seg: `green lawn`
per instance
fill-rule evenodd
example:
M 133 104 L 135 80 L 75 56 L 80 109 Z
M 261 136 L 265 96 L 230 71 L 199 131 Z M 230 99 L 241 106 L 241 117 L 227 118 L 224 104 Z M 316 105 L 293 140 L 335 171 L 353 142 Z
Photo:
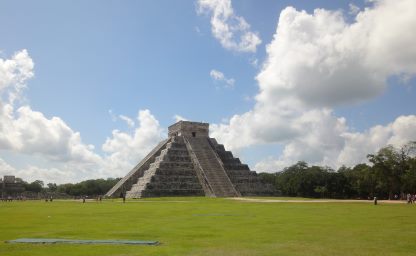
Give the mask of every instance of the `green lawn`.
M 382 204 L 375 206 L 369 203 L 258 203 L 208 198 L 162 198 L 133 201 L 128 201 L 124 204 L 117 200 L 111 201 L 81 203 L 73 201 L 55 201 L 51 203 L 40 201 L 14 202 L 10 203 L 0 202 L 0 255 L 43 255 L 215 255 L 346 255 L 416 255 L 416 206 L 403 204 Z M 157 240 L 162 243 L 157 246 L 117 245 L 42 245 L 8 244 L 4 241 L 19 238 L 45 238 Z

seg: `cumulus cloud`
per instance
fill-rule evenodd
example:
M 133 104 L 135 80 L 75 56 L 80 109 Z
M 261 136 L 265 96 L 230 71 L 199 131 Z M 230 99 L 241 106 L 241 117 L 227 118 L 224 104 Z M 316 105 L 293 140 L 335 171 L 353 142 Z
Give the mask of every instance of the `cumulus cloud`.
M 223 82 L 225 83 L 225 87 L 231 88 L 234 87 L 235 81 L 235 79 L 233 78 L 228 78 L 220 71 L 214 69 L 210 71 L 210 75 L 213 80 Z
M 285 146 L 283 154 L 278 157 L 269 157 L 257 163 L 255 169 L 259 171 L 273 171 L 280 170 L 300 160 L 306 161 L 312 164 L 320 164 L 338 168 L 343 165 L 350 166 L 360 163 L 367 162 L 367 154 L 376 152 L 381 148 L 387 145 L 392 145 L 396 147 L 400 147 L 410 141 L 416 141 L 416 133 L 414 133 L 416 126 L 416 116 L 411 115 L 409 116 L 400 116 L 391 123 L 384 126 L 377 125 L 363 132 L 350 132 L 345 125 L 344 120 L 337 120 L 337 123 L 324 129 L 314 130 L 320 134 L 309 134 L 304 137 L 300 137 L 292 141 Z M 336 120 L 328 116 L 332 121 Z M 322 124 L 326 124 L 325 120 Z
M 341 135 L 345 138 L 346 143 L 345 147 L 342 148 L 337 160 L 341 164 L 349 165 L 365 161 L 366 154 L 369 153 L 375 152 L 382 147 L 388 144 L 399 147 L 410 141 L 416 141 L 416 133 L 414 132 L 416 129 L 416 115 L 410 115 L 408 116 L 400 116 L 394 121 L 385 126 L 377 125 L 362 133 L 352 132 L 348 132 Z
M 235 14 L 231 4 L 231 0 L 199 0 L 197 3 L 197 12 L 200 14 L 205 13 L 211 15 L 211 27 L 213 36 L 218 40 L 225 49 L 227 49 L 239 52 L 256 52 L 256 47 L 262 42 L 257 33 L 251 31 L 250 26 L 244 18 Z
M 4 101 L 6 100 L 12 103 L 20 96 L 21 90 L 25 87 L 26 81 L 34 76 L 33 70 L 34 64 L 27 51 L 28 50 L 24 50 L 17 52 L 13 55 L 11 59 L 7 59 L 5 60 L 0 58 L 0 100 Z
M 28 154 L 41 154 L 52 160 L 59 161 L 73 161 L 82 162 L 99 161 L 100 157 L 93 152 L 94 147 L 83 143 L 80 134 L 74 131 L 63 121 L 57 117 L 47 118 L 41 113 L 33 110 L 28 106 L 24 106 L 20 107 L 15 111 L 12 105 L 5 104 L 3 107 L 0 118 L 2 124 L 0 127 L 0 148 L 17 152 Z
M 1 177 L 1 176 L 8 175 L 13 175 L 14 171 L 15 171 L 15 168 L 8 164 L 6 161 L 1 158 L 0 159 L 0 179 Z
M 27 82 L 34 74 L 33 70 L 34 66 L 33 61 L 26 50 L 22 50 L 13 55 L 10 59 L 0 60 L 0 150 L 12 152 L 18 157 L 32 160 L 37 163 L 41 162 L 43 166 L 33 165 L 28 161 L 20 168 L 15 167 L 0 158 L 0 175 L 10 174 L 12 173 L 29 181 L 39 179 L 49 182 L 72 182 L 88 178 L 111 177 L 124 175 L 126 171 L 133 166 L 153 148 L 166 134 L 149 110 L 139 111 L 137 128 L 134 120 L 124 115 L 119 115 L 120 119 L 126 122 L 130 128 L 135 128 L 126 133 L 115 129 L 111 137 L 107 138 L 101 149 L 107 154 L 103 156 L 96 153 L 93 145 L 86 144 L 82 141 L 80 133 L 75 131 L 70 127 L 59 117 L 46 117 L 43 113 L 33 110 L 29 105 L 17 103 L 23 98 L 22 89 L 25 88 Z M 109 114 L 116 119 L 116 115 L 110 110 Z
M 138 125 L 132 132 L 125 132 L 117 130 L 112 130 L 112 136 L 106 139 L 105 143 L 102 146 L 102 150 L 107 154 L 103 161 L 103 165 L 107 172 L 112 175 L 125 175 L 126 171 L 130 168 L 150 152 L 162 139 L 166 137 L 166 132 L 161 128 L 157 119 L 153 116 L 149 110 L 140 110 L 137 117 Z
M 150 152 L 152 148 L 166 136 L 165 130 L 161 128 L 158 122 L 149 110 L 140 110 L 138 116 L 137 128 L 136 125 L 132 131 L 123 132 L 115 129 L 102 146 L 102 150 L 106 153 L 104 156 L 98 156 L 98 159 L 93 158 L 82 161 L 74 161 L 75 156 L 71 159 L 62 159 L 56 160 L 57 156 L 52 152 L 41 152 L 26 153 L 26 159 L 27 164 L 23 167 L 19 168 L 14 167 L 0 158 L 0 175 L 8 175 L 12 174 L 23 178 L 28 181 L 33 181 L 37 179 L 43 180 L 46 182 L 55 182 L 59 183 L 76 182 L 82 180 L 94 178 L 117 177 L 123 176 L 146 155 Z M 33 163 L 39 162 L 38 159 L 42 159 L 43 167 Z
M 333 107 L 339 105 L 362 101 L 377 96 L 385 89 L 387 78 L 393 75 L 414 75 L 416 71 L 416 49 L 415 38 L 408 33 L 416 24 L 416 18 L 413 14 L 416 8 L 414 1 L 393 1 L 388 0 L 377 2 L 374 8 L 365 10 L 357 14 L 355 23 L 347 25 L 341 12 L 317 9 L 311 14 L 288 7 L 281 12 L 275 36 L 273 40 L 267 47 L 268 56 L 263 68 L 257 77 L 260 86 L 259 101 L 273 100 L 280 98 L 294 97 L 304 104 L 316 107 Z
M 30 154 L 41 154 L 53 160 L 60 161 L 76 161 L 81 162 L 98 161 L 100 157 L 92 152 L 94 146 L 85 144 L 82 141 L 79 133 L 75 132 L 58 117 L 46 118 L 42 113 L 32 110 L 28 105 L 18 106 L 14 101 L 21 98 L 21 89 L 25 87 L 27 80 L 33 76 L 33 62 L 25 49 L 13 55 L 11 59 L 6 60 L 0 59 L 0 94 L 2 97 L 0 103 L 0 149 L 10 150 L 16 152 Z
M 91 169 L 87 166 L 83 166 L 82 170 L 77 170 L 81 167 L 80 165 L 72 164 L 57 163 L 54 167 L 41 167 L 30 164 L 20 168 L 16 168 L 12 166 L 4 160 L 0 158 L 0 177 L 7 175 L 13 175 L 17 177 L 21 178 L 28 182 L 32 182 L 36 180 L 41 180 L 47 183 L 51 182 L 58 183 L 78 182 L 80 179 L 89 178 L 103 178 L 102 173 L 98 172 L 96 168 Z M 78 171 L 74 171 L 74 168 L 79 168 L 75 169 Z
M 80 133 L 73 130 L 59 117 L 46 118 L 41 112 L 35 111 L 28 105 L 20 103 L 24 101 L 22 89 L 26 87 L 27 81 L 35 75 L 33 71 L 34 65 L 33 61 L 26 50 L 21 50 L 13 55 L 10 59 L 0 59 L 0 150 L 10 151 L 19 154 L 30 156 L 38 156 L 47 162 L 61 165 L 81 167 L 84 169 L 90 166 L 99 164 L 102 160 L 100 156 L 94 152 L 94 146 L 86 144 L 81 139 Z M 50 173 L 57 173 L 57 168 L 48 169 L 30 166 L 20 169 L 14 168 L 2 159 L 0 161 L 2 172 L 6 172 L 10 170 L 18 174 L 30 174 L 43 172 L 48 177 L 54 177 L 57 179 L 66 175 L 56 176 Z M 73 171 L 66 169 L 69 175 L 76 175 Z
M 365 133 L 352 133 L 349 128 L 345 119 L 334 116 L 333 109 L 341 105 L 347 105 L 365 101 L 378 96 L 385 90 L 389 78 L 393 76 L 404 77 L 414 77 L 416 70 L 416 38 L 410 33 L 416 25 L 416 2 L 409 0 L 397 1 L 384 0 L 375 2 L 373 6 L 358 12 L 352 24 L 347 23 L 341 11 L 332 11 L 317 9 L 311 14 L 288 6 L 281 12 L 274 37 L 271 43 L 266 46 L 267 57 L 257 77 L 259 89 L 253 109 L 245 113 L 231 117 L 227 123 L 213 125 L 212 135 L 217 137 L 231 149 L 237 149 L 263 143 L 279 143 L 284 145 L 283 155 L 261 163 L 256 168 L 263 169 L 268 166 L 280 166 L 301 160 L 305 160 L 311 163 L 324 164 L 332 166 L 363 160 L 356 155 L 351 159 L 347 159 L 348 151 L 359 150 L 366 141 L 360 142 L 359 138 L 369 136 Z M 414 138 L 409 135 L 400 137 L 402 141 Z M 381 130 L 376 136 L 380 136 L 383 129 L 375 127 L 369 130 Z M 389 144 L 393 137 L 382 141 Z M 415 119 L 407 117 L 408 122 L 413 123 Z M 368 150 L 382 146 L 380 143 Z M 399 122 L 400 118 L 393 123 Z

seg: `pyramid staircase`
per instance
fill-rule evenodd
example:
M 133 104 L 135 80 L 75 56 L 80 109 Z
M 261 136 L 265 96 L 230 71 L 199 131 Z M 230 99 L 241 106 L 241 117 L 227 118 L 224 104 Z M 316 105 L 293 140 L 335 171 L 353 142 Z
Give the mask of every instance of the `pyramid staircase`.
M 214 196 L 219 197 L 233 197 L 240 196 L 240 194 L 234 187 L 226 173 L 221 161 L 211 146 L 209 142 L 209 138 L 203 137 L 188 137 L 190 138 L 185 138 L 185 142 L 190 150 L 196 155 L 196 159 L 192 159 L 198 162 L 201 167 Z
M 149 165 L 149 167 L 142 176 L 138 178 L 136 183 L 132 185 L 130 190 L 126 194 L 126 198 L 136 198 L 149 197 L 168 196 L 201 195 L 205 195 L 204 189 L 202 187 L 198 178 L 184 142 L 183 137 L 177 136 L 171 138 L 164 149 L 161 151 L 159 156 L 155 157 L 155 161 Z
M 145 171 L 149 168 L 150 164 L 155 161 L 155 157 L 161 153 L 161 150 L 165 148 L 170 139 L 166 139 L 159 143 L 147 156 L 134 167 L 132 169 L 128 174 L 124 177 L 113 187 L 107 192 L 105 196 L 110 197 L 118 197 L 125 193 L 127 189 L 131 188 L 132 185 L 137 182 L 138 178 L 144 175 Z

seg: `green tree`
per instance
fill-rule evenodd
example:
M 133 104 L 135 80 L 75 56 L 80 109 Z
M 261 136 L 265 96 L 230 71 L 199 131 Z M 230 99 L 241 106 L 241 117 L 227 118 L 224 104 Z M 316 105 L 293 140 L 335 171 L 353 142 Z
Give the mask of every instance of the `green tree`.
M 416 151 L 416 142 L 410 142 L 400 148 L 396 148 L 390 145 L 387 146 L 381 149 L 375 154 L 370 154 L 367 156 L 370 162 L 373 164 L 372 169 L 374 170 L 377 177 L 377 189 L 379 193 L 387 192 L 389 199 L 393 199 L 393 195 L 398 193 L 402 194 L 406 188 L 405 184 L 407 179 L 412 179 L 412 174 L 410 166 L 412 156 Z
M 404 169 L 402 177 L 402 191 L 404 191 L 408 193 L 416 193 L 416 156 L 415 158 L 416 152 L 416 142 L 412 141 L 414 142 L 410 142 L 403 147 L 402 147 L 400 151 L 402 160 L 402 168 Z
M 321 198 L 324 198 L 326 193 L 327 193 L 328 189 L 324 186 L 316 186 L 314 190 L 314 192 L 321 194 Z
M 44 182 L 40 180 L 37 180 L 31 183 L 25 183 L 25 190 L 28 191 L 39 193 L 40 192 L 43 190 Z
M 55 192 L 57 191 L 57 187 L 56 183 L 48 183 L 47 185 L 49 193 L 50 192 Z

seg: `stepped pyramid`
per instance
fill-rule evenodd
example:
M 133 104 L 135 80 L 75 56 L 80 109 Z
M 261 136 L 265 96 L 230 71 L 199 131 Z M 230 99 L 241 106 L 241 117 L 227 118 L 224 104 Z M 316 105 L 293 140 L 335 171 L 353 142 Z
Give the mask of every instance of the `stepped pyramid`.
M 138 164 L 111 189 L 107 192 L 106 197 L 119 197 L 124 195 L 128 198 L 157 197 L 164 196 L 199 196 L 222 197 L 234 197 L 250 195 L 272 195 L 274 191 L 272 185 L 262 183 L 256 173 L 250 170 L 246 164 L 242 164 L 239 159 L 234 157 L 230 151 L 226 151 L 223 145 L 217 143 L 215 139 L 209 137 L 209 124 L 196 122 L 180 121 L 168 127 L 168 134 L 169 138 L 161 142 Z

